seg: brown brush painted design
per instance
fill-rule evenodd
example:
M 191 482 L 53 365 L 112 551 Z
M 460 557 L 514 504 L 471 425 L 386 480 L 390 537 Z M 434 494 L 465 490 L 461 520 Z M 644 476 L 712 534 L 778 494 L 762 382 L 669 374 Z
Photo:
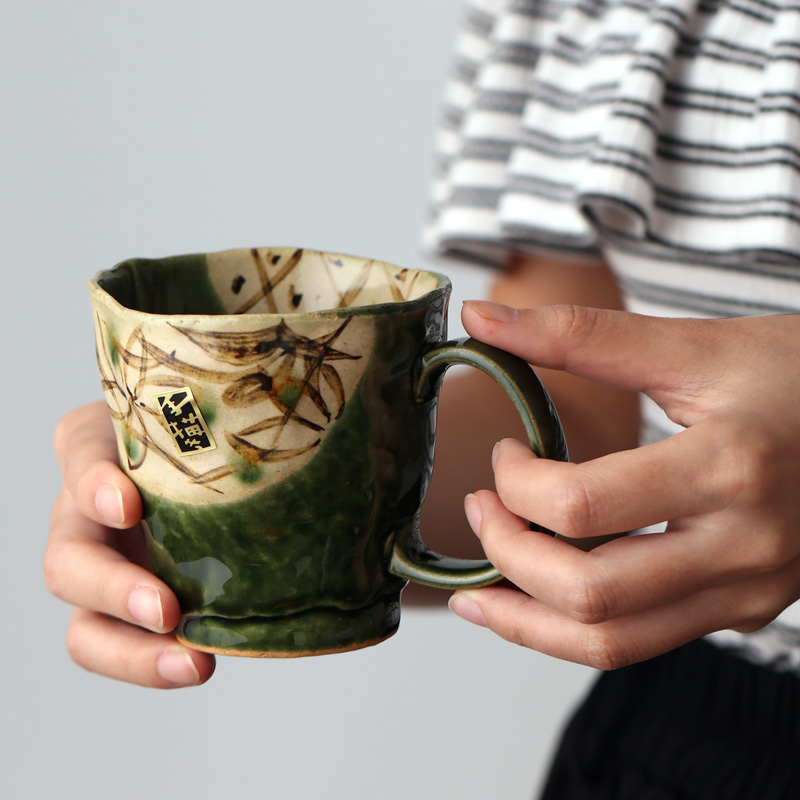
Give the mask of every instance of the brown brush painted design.
M 228 298 L 228 313 L 299 313 L 329 309 L 345 309 L 380 302 L 403 302 L 427 291 L 430 286 L 421 290 L 416 282 L 429 283 L 424 277 L 431 274 L 420 270 L 398 268 L 384 262 L 362 259 L 356 265 L 352 257 L 300 249 L 254 248 L 248 251 L 250 258 L 237 260 L 239 269 L 230 280 L 229 293 L 238 299 Z M 209 268 L 217 291 L 224 296 L 224 286 L 213 278 L 215 263 L 227 264 L 227 253 L 209 255 Z M 309 274 L 313 275 L 312 286 L 313 291 L 309 291 Z M 370 297 L 364 295 L 371 291 L 378 294 Z M 313 260 L 313 270 L 308 263 Z
M 233 410 L 267 405 L 266 415 L 241 429 L 224 429 L 223 436 L 231 450 L 241 458 L 240 472 L 246 476 L 248 467 L 297 457 L 318 446 L 324 425 L 339 417 L 346 402 L 344 386 L 335 366 L 336 361 L 361 359 L 361 355 L 345 353 L 333 346 L 353 317 L 348 317 L 332 331 L 312 339 L 293 332 L 284 320 L 274 326 L 251 332 L 192 331 L 174 324 L 170 326 L 199 348 L 219 369 L 200 366 L 178 356 L 177 349 L 168 352 L 146 338 L 141 326 L 137 326 L 122 346 L 106 322 L 98 317 L 98 365 L 112 416 L 121 426 L 128 467 L 131 471 L 141 468 L 149 452 L 157 455 L 196 484 L 208 486 L 237 471 L 230 464 L 202 472 L 194 471 L 187 462 L 155 441 L 151 426 L 159 425 L 172 436 L 160 405 L 150 405 L 146 400 L 148 388 L 192 389 L 193 394 L 203 394 L 202 385 L 220 385 L 222 402 Z M 280 447 L 282 433 L 295 425 L 317 434 L 308 444 L 292 447 Z M 297 413 L 299 398 L 307 397 L 323 419 L 315 421 Z M 335 399 L 332 406 L 323 395 L 323 383 Z M 268 445 L 257 440 L 257 434 L 270 433 Z

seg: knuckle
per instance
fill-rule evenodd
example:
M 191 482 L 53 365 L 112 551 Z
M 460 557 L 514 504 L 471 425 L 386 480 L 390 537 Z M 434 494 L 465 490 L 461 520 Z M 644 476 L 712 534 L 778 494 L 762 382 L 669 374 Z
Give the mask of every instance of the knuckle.
M 555 530 L 569 537 L 578 537 L 591 533 L 594 527 L 593 503 L 586 485 L 579 478 L 573 478 L 554 492 L 551 500 L 554 510 L 555 522 L 554 526 Z
M 776 492 L 781 483 L 781 479 L 779 446 L 757 431 L 745 430 L 738 426 L 726 433 L 723 451 L 723 468 L 725 492 L 724 500 L 728 503 L 737 505 L 763 502 L 769 500 Z
M 123 614 L 122 605 L 118 600 L 117 583 L 113 569 L 108 571 L 100 577 L 97 584 L 98 600 L 97 606 L 105 612 L 117 615 Z
M 70 424 L 69 420 L 70 415 L 75 412 L 71 412 L 59 420 L 54 430 L 53 439 L 53 448 L 57 456 L 60 458 L 64 450 L 64 444 Z
M 753 633 L 764 628 L 773 621 L 773 617 L 764 618 L 753 620 L 743 623 L 731 628 L 731 630 L 741 633 Z
M 115 646 L 107 626 L 108 620 L 100 613 L 76 607 L 67 631 L 66 640 L 66 648 L 69 656 L 76 665 L 91 673 L 101 674 L 127 681 L 132 681 L 146 685 L 153 685 L 152 681 L 143 681 L 136 678 L 156 670 L 148 670 L 146 653 L 144 659 L 140 648 L 134 646 L 120 647 Z
M 736 480 L 734 487 L 737 492 L 741 496 L 757 499 L 769 494 L 773 483 L 773 467 L 774 459 L 768 448 L 762 442 L 750 440 L 734 450 Z
M 506 469 L 502 463 L 499 462 L 494 474 L 496 491 L 502 502 L 506 507 L 513 511 L 517 494 L 514 471 Z
M 510 642 L 521 647 L 528 648 L 528 641 L 524 630 L 520 624 L 516 621 L 511 621 L 506 628 L 503 634 L 503 637 Z
M 49 532 L 48 545 L 57 541 L 67 538 L 70 532 L 70 525 L 69 523 L 74 503 L 74 500 L 66 484 L 62 484 L 61 488 L 52 505 L 49 518 Z
M 61 567 L 63 551 L 63 545 L 59 544 L 55 544 L 51 542 L 46 546 L 43 562 L 43 573 L 45 586 L 50 593 L 59 599 L 63 599 L 63 575 Z
M 598 309 L 570 304 L 564 304 L 553 307 L 555 330 L 558 337 L 583 339 L 597 329 L 600 314 Z
M 775 583 L 769 587 L 757 586 L 749 591 L 740 615 L 743 624 L 756 624 L 760 628 L 772 621 L 790 604 L 791 600 L 787 597 L 783 587 Z
M 77 665 L 88 670 L 90 669 L 90 662 L 88 650 L 85 640 L 83 626 L 78 618 L 78 614 L 74 614 L 67 631 L 66 640 L 66 646 L 68 654 L 72 661 Z
M 79 408 L 70 411 L 59 420 L 55 427 L 53 437 L 53 447 L 56 454 L 59 459 L 63 457 L 67 451 L 70 438 L 78 425 L 82 415 L 83 410 Z
M 525 618 L 522 616 L 503 620 L 503 624 L 494 629 L 503 639 L 522 648 L 536 650 L 538 644 L 535 631 L 529 628 Z
M 755 548 L 749 548 L 748 563 L 751 570 L 756 573 L 765 573 L 776 572 L 797 557 L 797 546 L 789 537 L 777 535 L 760 535 Z
M 565 611 L 571 618 L 586 624 L 592 624 L 604 621 L 610 617 L 611 604 L 605 587 L 592 576 L 585 576 L 573 580 L 567 588 L 565 595 Z
M 636 659 L 633 653 L 629 652 L 618 639 L 611 635 L 609 631 L 600 627 L 588 626 L 583 647 L 583 652 L 586 665 L 595 669 L 606 671 L 612 671 L 633 663 Z

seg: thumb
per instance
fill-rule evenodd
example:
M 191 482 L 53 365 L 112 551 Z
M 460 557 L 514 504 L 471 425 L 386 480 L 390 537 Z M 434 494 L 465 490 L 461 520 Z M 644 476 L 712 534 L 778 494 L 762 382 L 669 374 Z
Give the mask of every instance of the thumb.
M 474 338 L 515 354 L 535 366 L 561 370 L 600 382 L 639 392 L 670 391 L 693 382 L 687 372 L 692 370 L 703 383 L 707 383 L 711 373 L 717 373 L 721 363 L 708 330 L 708 320 L 656 318 L 620 311 L 565 305 L 528 309 L 516 309 L 485 301 L 466 301 L 462 310 L 462 320 L 467 333 Z

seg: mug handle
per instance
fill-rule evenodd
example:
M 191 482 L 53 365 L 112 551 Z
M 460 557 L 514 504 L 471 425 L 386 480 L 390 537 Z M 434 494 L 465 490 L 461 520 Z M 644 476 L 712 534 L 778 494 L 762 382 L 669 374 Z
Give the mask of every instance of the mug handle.
M 546 390 L 532 368 L 523 360 L 507 352 L 470 338 L 447 341 L 433 347 L 422 355 L 416 382 L 416 401 L 421 404 L 432 402 L 438 395 L 445 372 L 450 366 L 457 364 L 473 366 L 489 375 L 508 395 L 522 419 L 531 448 L 538 457 L 564 461 L 568 460 L 566 440 L 555 408 Z M 418 522 L 398 532 L 393 547 L 389 569 L 395 575 L 419 583 L 442 588 L 479 587 L 497 582 L 503 577 L 488 560 L 459 559 L 440 555 L 430 550 L 421 540 Z M 538 526 L 531 524 L 532 529 L 550 532 Z

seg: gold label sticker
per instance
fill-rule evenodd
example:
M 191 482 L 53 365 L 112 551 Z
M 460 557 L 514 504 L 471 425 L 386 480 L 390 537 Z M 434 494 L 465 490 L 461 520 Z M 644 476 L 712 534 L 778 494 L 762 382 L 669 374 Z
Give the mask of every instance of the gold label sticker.
M 184 387 L 159 394 L 155 396 L 168 430 L 182 455 L 187 456 L 209 451 L 217 448 L 214 440 L 189 387 Z

